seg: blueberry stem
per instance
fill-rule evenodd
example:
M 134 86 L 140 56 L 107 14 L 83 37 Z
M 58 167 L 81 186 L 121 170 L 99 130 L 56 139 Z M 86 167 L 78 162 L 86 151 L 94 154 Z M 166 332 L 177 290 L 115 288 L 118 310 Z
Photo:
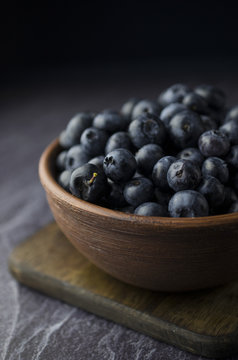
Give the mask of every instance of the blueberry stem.
M 94 172 L 92 177 L 88 182 L 89 186 L 90 185 L 93 183 L 95 179 L 98 174 L 95 172 Z

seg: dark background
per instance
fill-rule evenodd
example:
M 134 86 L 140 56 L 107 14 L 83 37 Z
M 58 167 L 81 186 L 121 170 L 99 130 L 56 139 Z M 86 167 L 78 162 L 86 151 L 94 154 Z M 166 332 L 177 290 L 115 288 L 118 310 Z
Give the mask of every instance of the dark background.
M 132 96 L 155 98 L 161 90 L 177 82 L 185 82 L 192 86 L 199 83 L 208 83 L 223 87 L 231 100 L 230 104 L 237 102 L 238 56 L 238 42 L 237 9 L 233 2 L 225 1 L 117 1 L 79 1 L 75 2 L 63 1 L 36 1 L 29 4 L 17 1 L 9 1 L 1 8 L 0 35 L 1 39 L 0 66 L 1 75 L 0 86 L 0 105 L 9 103 L 9 98 L 20 99 L 24 92 L 29 94 L 47 89 L 52 93 L 57 90 L 74 95 L 77 89 L 79 96 L 94 93 L 107 90 L 109 94 L 103 105 L 95 105 L 96 111 L 101 106 L 108 107 L 117 106 Z M 91 101 L 96 104 L 95 98 Z
M 4 73 L 14 69 L 23 67 L 27 70 L 36 67 L 74 66 L 96 64 L 129 63 L 153 61 L 158 62 L 165 58 L 192 58 L 205 60 L 212 58 L 217 59 L 221 57 L 237 57 L 238 51 L 237 11 L 232 2 L 218 1 L 153 1 L 129 1 L 125 2 L 115 1 L 108 3 L 104 1 L 79 1 L 74 4 L 67 1 L 50 1 L 46 3 L 38 1 L 25 5 L 21 2 L 7 2 L 6 9 L 2 10 L 1 53 L 0 62 Z

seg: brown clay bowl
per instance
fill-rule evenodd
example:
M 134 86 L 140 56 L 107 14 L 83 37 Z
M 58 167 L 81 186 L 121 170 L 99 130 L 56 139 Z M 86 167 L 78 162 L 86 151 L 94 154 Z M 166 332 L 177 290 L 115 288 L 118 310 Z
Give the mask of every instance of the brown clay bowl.
M 98 206 L 79 199 L 66 192 L 56 182 L 54 176 L 54 166 L 56 156 L 61 149 L 57 140 L 46 148 L 40 159 L 39 171 L 41 182 L 46 192 L 49 204 L 56 221 L 61 230 L 76 248 L 95 265 L 117 279 L 133 285 L 153 290 L 166 291 L 187 291 L 217 286 L 238 279 L 238 213 L 196 218 L 186 218 L 146 217 L 127 214 Z

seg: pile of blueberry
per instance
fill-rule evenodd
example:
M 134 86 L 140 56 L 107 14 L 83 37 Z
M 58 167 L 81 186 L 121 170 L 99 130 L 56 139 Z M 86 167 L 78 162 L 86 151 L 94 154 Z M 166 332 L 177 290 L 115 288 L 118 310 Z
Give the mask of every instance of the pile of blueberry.
M 63 149 L 59 154 L 56 161 L 58 184 L 78 198 L 109 208 L 139 215 L 153 216 L 194 217 L 238 212 L 238 105 L 228 109 L 224 92 L 218 88 L 208 85 L 202 85 L 192 89 L 184 84 L 175 84 L 161 93 L 156 101 L 134 98 L 125 103 L 119 111 L 105 110 L 97 114 L 83 112 L 74 116 L 60 136 L 60 144 Z

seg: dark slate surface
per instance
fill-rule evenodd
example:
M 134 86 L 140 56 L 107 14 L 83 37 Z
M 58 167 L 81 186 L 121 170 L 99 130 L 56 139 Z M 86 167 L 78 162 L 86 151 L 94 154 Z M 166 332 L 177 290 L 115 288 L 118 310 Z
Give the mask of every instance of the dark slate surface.
M 9 273 L 7 267 L 7 258 L 12 249 L 28 236 L 52 220 L 52 216 L 46 202 L 45 196 L 38 179 L 37 169 L 39 157 L 45 146 L 56 137 L 72 115 L 78 111 L 89 109 L 95 111 L 110 107 L 119 108 L 123 102 L 132 95 L 155 98 L 158 92 L 175 81 L 186 82 L 192 85 L 204 82 L 210 82 L 223 86 L 228 93 L 231 102 L 238 102 L 238 74 L 231 61 L 203 64 L 186 62 L 185 66 L 182 61 L 174 66 L 167 64 L 150 66 L 149 74 L 144 67 L 131 67 L 125 72 L 123 68 L 95 69 L 41 71 L 26 79 L 23 73 L 16 81 L 7 84 L 1 91 L 0 101 L 1 105 L 0 112 L 0 245 L 0 360 L 7 360 L 56 360 L 80 360 L 102 359 L 109 360 L 194 360 L 203 358 L 187 353 L 111 322 L 47 297 L 18 284 Z M 238 356 L 229 359 L 237 360 Z

